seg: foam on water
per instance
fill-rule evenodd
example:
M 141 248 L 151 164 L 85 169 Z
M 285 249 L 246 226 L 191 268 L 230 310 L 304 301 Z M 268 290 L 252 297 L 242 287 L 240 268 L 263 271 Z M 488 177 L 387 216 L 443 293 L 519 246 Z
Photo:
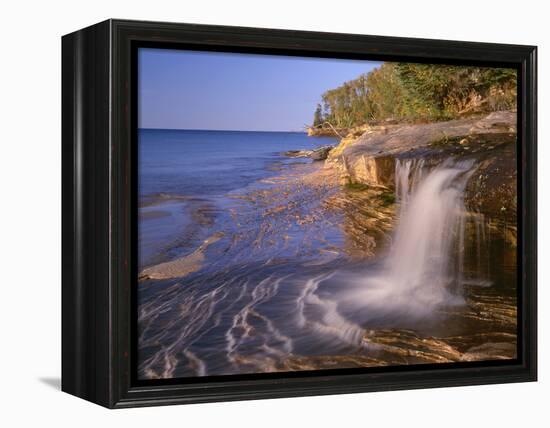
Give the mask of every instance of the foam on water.
M 375 273 L 369 271 L 352 281 L 356 284 L 352 292 L 355 306 L 363 306 L 368 311 L 378 314 L 396 313 L 400 315 L 421 316 L 430 315 L 437 306 L 444 304 L 457 304 L 462 302 L 462 285 L 465 224 L 464 189 L 473 170 L 471 162 L 447 162 L 428 172 L 424 171 L 423 163 L 412 160 L 397 161 L 395 170 L 396 184 L 396 198 L 401 205 L 398 223 L 389 254 L 383 262 L 381 271 Z

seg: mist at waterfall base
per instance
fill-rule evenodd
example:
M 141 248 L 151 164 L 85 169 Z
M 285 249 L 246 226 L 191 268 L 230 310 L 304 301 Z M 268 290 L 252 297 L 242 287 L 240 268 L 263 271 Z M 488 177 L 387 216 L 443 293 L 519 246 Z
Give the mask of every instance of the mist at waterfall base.
M 464 261 L 464 241 L 466 214 L 463 199 L 464 189 L 473 171 L 473 161 L 452 162 L 448 161 L 426 174 L 422 160 L 415 162 L 410 160 L 403 162 L 396 160 L 396 195 L 400 208 L 399 221 L 389 253 L 377 269 L 351 274 L 341 274 L 338 278 L 341 283 L 348 284 L 349 290 L 342 293 L 342 305 L 353 306 L 363 322 L 382 316 L 396 316 L 400 319 L 431 316 L 438 306 L 463 304 L 462 289 L 464 281 L 463 265 Z
M 472 287 L 501 295 L 514 295 L 515 265 L 505 266 L 505 247 L 491 231 L 482 215 L 466 211 L 464 204 L 464 189 L 477 166 L 471 161 L 446 161 L 435 167 L 426 167 L 422 160 L 397 160 L 395 170 L 395 193 L 398 213 L 390 246 L 373 258 L 356 260 L 331 250 L 346 245 L 338 219 L 318 220 L 299 228 L 288 211 L 273 211 L 274 215 L 264 216 L 256 202 L 243 204 L 243 198 L 255 190 L 263 193 L 270 185 L 249 183 L 245 189 L 231 191 L 230 196 L 201 197 L 200 212 L 216 212 L 216 221 L 206 223 L 206 235 L 222 230 L 225 236 L 205 252 L 206 261 L 202 269 L 183 278 L 143 281 L 139 287 L 139 375 L 143 378 L 171 378 L 297 370 L 286 363 L 293 357 L 311 358 L 334 355 L 376 355 L 380 350 L 379 344 L 369 340 L 370 333 L 387 329 L 407 329 L 429 337 L 476 333 L 479 323 L 473 317 L 451 318 L 448 313 L 467 307 L 465 288 Z M 317 194 L 308 195 L 308 186 L 282 192 L 291 199 L 290 205 L 307 213 L 320 202 Z M 153 208 L 172 212 L 181 201 L 169 200 Z M 313 166 L 299 163 L 283 166 L 301 174 Z M 171 218 L 167 215 L 150 217 L 155 222 Z M 256 246 L 260 238 L 265 245 Z

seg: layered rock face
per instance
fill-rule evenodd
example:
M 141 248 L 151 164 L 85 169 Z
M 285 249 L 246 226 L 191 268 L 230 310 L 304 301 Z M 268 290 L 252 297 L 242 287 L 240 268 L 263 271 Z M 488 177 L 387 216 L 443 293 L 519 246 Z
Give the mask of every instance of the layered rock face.
M 396 162 L 409 160 L 421 162 L 423 168 L 431 169 L 451 158 L 455 160 L 473 160 L 476 168 L 466 187 L 465 201 L 467 209 L 476 214 L 481 214 L 489 220 L 493 228 L 501 233 L 509 243 L 515 244 L 517 231 L 517 140 L 516 121 L 517 113 L 513 111 L 500 111 L 482 117 L 424 124 L 374 126 L 366 129 L 360 137 L 349 136 L 345 138 L 328 155 L 325 166 L 335 170 L 342 184 L 357 185 L 395 189 L 395 178 Z

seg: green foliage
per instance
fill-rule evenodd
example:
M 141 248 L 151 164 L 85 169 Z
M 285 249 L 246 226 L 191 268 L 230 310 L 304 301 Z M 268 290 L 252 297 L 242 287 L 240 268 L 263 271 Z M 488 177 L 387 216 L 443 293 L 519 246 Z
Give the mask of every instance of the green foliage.
M 403 103 L 399 100 L 403 100 L 406 95 L 406 90 L 396 71 L 395 65 L 391 63 L 385 63 L 379 68 L 374 70 L 367 75 L 367 86 L 366 97 L 367 113 L 368 119 L 374 121 L 403 116 Z
M 361 75 L 356 79 L 349 82 L 345 82 L 341 87 L 325 92 L 322 97 L 323 105 L 323 121 L 329 122 L 334 126 L 340 128 L 353 126 L 352 125 L 365 120 L 364 114 L 367 109 L 367 75 Z
M 364 191 L 369 189 L 369 185 L 358 182 L 355 182 L 350 179 L 349 178 L 346 184 L 345 183 L 345 188 L 352 191 Z
M 326 122 L 338 128 L 348 128 L 362 125 L 369 122 L 390 119 L 415 121 L 424 120 L 444 120 L 470 114 L 515 108 L 517 92 L 516 83 L 516 71 L 512 69 L 505 69 L 425 64 L 401 63 L 384 63 L 381 67 L 348 82 L 337 88 L 329 90 L 322 95 L 322 106 L 318 105 L 314 117 L 314 126 Z
M 450 138 L 445 135 L 443 138 L 433 141 L 429 144 L 432 146 L 442 146 L 454 144 L 458 143 L 463 140 L 466 136 L 462 136 L 452 137 Z
M 393 192 L 383 192 L 385 193 L 381 193 L 379 197 L 382 202 L 382 203 L 384 206 L 388 206 L 393 204 L 396 202 L 395 193 Z
M 315 127 L 320 125 L 323 123 L 323 119 L 322 108 L 320 104 L 317 104 L 317 107 L 314 113 L 313 126 Z

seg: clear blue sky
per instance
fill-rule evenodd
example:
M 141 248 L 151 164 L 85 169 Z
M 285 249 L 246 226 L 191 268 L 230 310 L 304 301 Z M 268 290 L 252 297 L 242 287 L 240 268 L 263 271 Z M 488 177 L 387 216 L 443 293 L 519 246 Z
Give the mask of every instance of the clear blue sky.
M 366 61 L 276 56 L 209 52 L 199 52 L 159 49 L 139 48 L 139 128 L 235 130 L 296 131 L 311 123 L 314 111 L 322 93 L 377 67 L 381 63 Z

